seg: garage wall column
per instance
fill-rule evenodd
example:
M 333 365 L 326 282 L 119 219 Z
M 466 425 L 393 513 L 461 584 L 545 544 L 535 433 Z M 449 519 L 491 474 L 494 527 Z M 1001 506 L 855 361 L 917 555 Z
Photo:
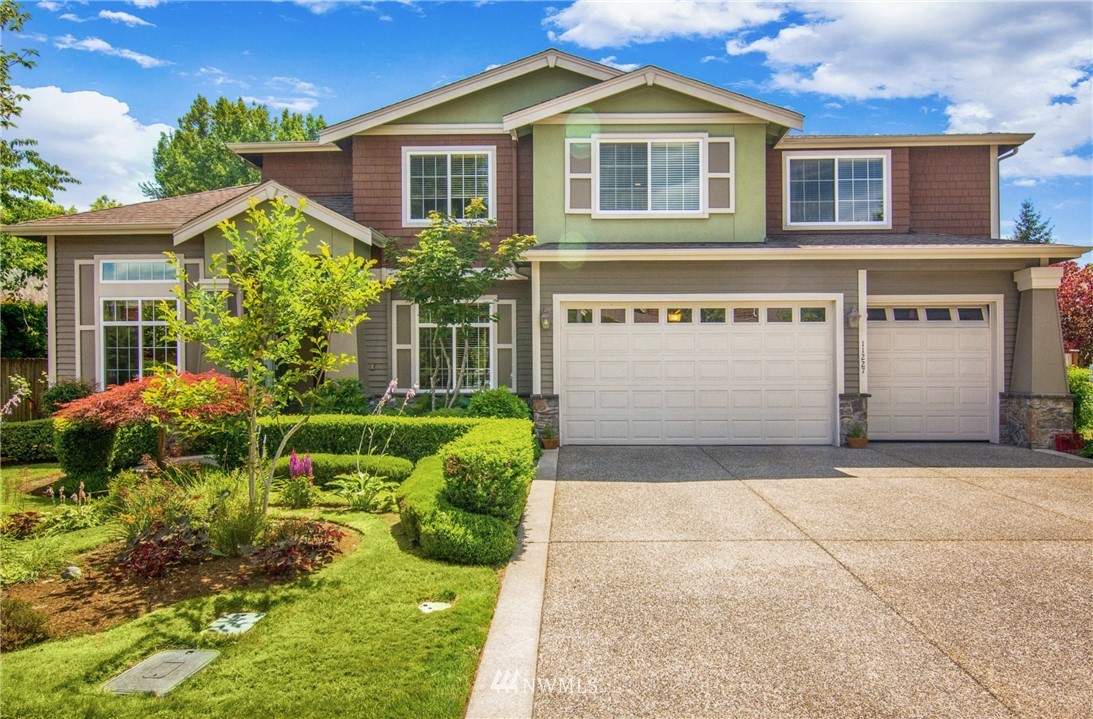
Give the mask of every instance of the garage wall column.
M 1001 443 L 1036 448 L 1053 447 L 1053 434 L 1073 432 L 1073 396 L 1068 393 L 1061 331 L 1057 301 L 1057 293 L 1063 270 L 1055 267 L 1033 267 L 1014 272 L 1014 279 L 1020 292 L 1020 304 L 1010 386 L 1001 398 Z

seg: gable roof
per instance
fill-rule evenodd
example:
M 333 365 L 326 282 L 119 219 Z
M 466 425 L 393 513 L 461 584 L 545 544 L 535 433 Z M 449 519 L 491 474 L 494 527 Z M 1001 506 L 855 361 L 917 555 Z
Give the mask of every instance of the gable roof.
M 586 105 L 601 99 L 643 86 L 658 86 L 688 95 L 786 127 L 800 130 L 803 126 L 803 115 L 793 111 L 773 105 L 650 65 L 577 91 L 505 115 L 502 124 L 504 130 L 509 131 Z
M 249 184 L 106 209 L 24 222 L 4 227 L 5 232 L 22 236 L 64 235 L 170 234 L 177 245 L 210 229 L 222 221 L 236 216 L 245 211 L 251 199 L 267 200 L 286 196 L 297 208 L 306 197 L 272 180 L 260 184 Z M 328 225 L 368 244 L 382 243 L 386 240 L 381 234 L 316 201 L 304 202 L 303 214 Z
M 599 80 L 606 80 L 620 76 L 622 72 L 614 68 L 594 62 L 554 49 L 547 50 L 486 71 L 473 76 L 325 128 L 319 133 L 318 144 L 327 144 L 420 111 L 541 69 L 558 67 Z
M 98 210 L 27 221 L 5 227 L 6 232 L 23 236 L 35 236 L 55 234 L 103 234 L 123 232 L 127 234 L 160 234 L 169 233 L 189 220 L 242 195 L 256 188 L 257 184 L 249 184 Z
M 305 215 L 324 223 L 370 245 L 375 241 L 381 244 L 384 240 L 383 235 L 342 215 L 334 210 L 315 202 L 308 202 L 306 197 L 271 179 L 259 185 L 253 186 L 252 190 L 229 200 L 188 221 L 173 232 L 173 242 L 177 245 L 214 227 L 221 222 L 232 218 L 246 211 L 251 200 L 256 199 L 260 201 L 271 200 L 277 197 L 285 197 Z M 300 206 L 302 199 L 305 206 Z

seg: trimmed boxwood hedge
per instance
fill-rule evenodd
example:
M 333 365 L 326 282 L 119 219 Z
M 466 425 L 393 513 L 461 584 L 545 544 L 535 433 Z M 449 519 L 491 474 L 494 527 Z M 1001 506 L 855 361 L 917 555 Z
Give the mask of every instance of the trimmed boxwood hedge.
M 475 422 L 471 429 L 441 448 L 437 454 L 419 461 L 415 471 L 396 493 L 403 525 L 408 537 L 420 546 L 424 556 L 465 564 L 499 564 L 509 560 L 516 543 L 515 530 L 524 509 L 528 486 L 533 476 L 535 456 L 531 421 L 485 419 Z
M 363 453 L 395 455 L 414 462 L 436 453 L 441 447 L 467 432 L 482 420 L 440 417 L 363 416 L 347 415 L 314 415 L 293 435 L 285 451 L 295 449 L 298 453 L 355 454 L 360 446 Z M 299 418 L 294 416 L 283 416 L 278 418 L 264 418 L 259 421 L 266 435 L 267 448 L 274 449 L 280 439 Z M 366 432 L 362 447 L 361 442 L 362 432 Z
M 323 486 L 333 480 L 339 475 L 354 473 L 359 468 L 363 471 L 386 478 L 390 481 L 401 483 L 409 477 L 414 469 L 414 464 L 404 458 L 375 455 L 363 455 L 359 456 L 351 454 L 337 454 L 309 453 L 312 464 L 313 477 L 316 485 Z M 290 458 L 284 456 L 279 459 L 276 469 L 276 476 L 288 476 Z M 297 449 L 298 454 L 304 454 Z
M 465 511 L 450 504 L 443 496 L 444 481 L 442 456 L 437 455 L 420 460 L 413 474 L 403 484 L 397 493 L 401 522 L 408 537 L 419 545 L 424 555 L 431 558 L 462 564 L 479 564 L 496 565 L 507 561 L 515 549 L 516 539 L 514 523 L 490 516 Z
M 55 440 L 52 419 L 25 421 L 4 421 L 0 433 L 0 454 L 19 464 L 52 461 L 56 460 Z
M 151 422 L 140 422 L 118 428 L 115 436 L 112 463 L 112 468 L 116 470 L 127 469 L 140 465 L 145 455 L 155 457 L 157 448 L 158 430 Z

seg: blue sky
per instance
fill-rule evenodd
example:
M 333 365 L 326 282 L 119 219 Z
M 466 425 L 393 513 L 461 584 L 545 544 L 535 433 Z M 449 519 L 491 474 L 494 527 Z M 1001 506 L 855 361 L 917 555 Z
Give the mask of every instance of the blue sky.
M 3 37 L 5 47 L 35 48 L 40 54 L 35 70 L 16 73 L 15 82 L 31 95 L 15 136 L 39 139 L 42 154 L 85 181 L 60 199 L 82 209 L 103 192 L 126 202 L 141 200 L 137 184 L 150 177 L 154 141 L 185 112 L 196 95 L 242 97 L 272 106 L 322 113 L 330 124 L 552 46 L 624 67 L 653 64 L 802 112 L 808 133 L 898 133 L 1034 131 L 1037 137 L 1003 165 L 1003 233 L 1025 196 L 1054 221 L 1058 241 L 1093 245 L 1093 3 L 929 2 L 847 3 L 821 2 L 527 2 L 335 2 L 327 0 L 285 0 L 281 2 L 65 2 L 24 2 L 33 17 L 20 34 Z

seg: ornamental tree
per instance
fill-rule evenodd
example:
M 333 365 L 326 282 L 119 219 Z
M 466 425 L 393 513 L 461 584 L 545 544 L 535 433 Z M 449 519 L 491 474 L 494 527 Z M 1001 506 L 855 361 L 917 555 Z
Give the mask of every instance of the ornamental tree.
M 377 301 L 385 286 L 369 272 L 374 263 L 354 254 L 335 257 L 324 242 L 313 255 L 305 248 L 306 236 L 311 230 L 301 212 L 278 197 L 265 210 L 252 200 L 246 214 L 248 229 L 242 232 L 231 220 L 218 225 L 228 244 L 227 254 L 214 254 L 209 266 L 213 286 L 188 278 L 178 257 L 167 252 L 179 280 L 174 293 L 192 319 L 186 322 L 169 303 L 163 306 L 170 330 L 185 341 L 201 343 L 206 361 L 232 373 L 245 386 L 244 412 L 247 419 L 248 454 L 245 462 L 250 500 L 256 503 L 260 458 L 258 418 L 265 411 L 276 412 L 294 403 L 309 408 L 313 399 L 313 388 L 333 372 L 355 361 L 355 356 L 329 350 L 332 335 L 349 333 L 367 317 L 366 308 Z M 261 506 L 266 511 L 276 463 L 293 434 L 307 421 L 310 409 L 306 409 L 299 420 L 285 432 L 265 472 Z
M 1064 343 L 1068 349 L 1077 349 L 1079 353 L 1079 365 L 1088 366 L 1093 362 L 1093 265 L 1087 264 L 1081 267 L 1074 261 L 1062 263 L 1064 272 L 1058 292 L 1058 303 Z
M 429 213 L 431 227 L 420 232 L 413 247 L 397 255 L 396 286 L 403 297 L 417 306 L 420 316 L 435 324 L 431 346 L 428 384 L 434 410 L 437 389 L 448 391 L 446 406 L 454 405 L 465 382 L 470 354 L 470 326 L 483 318 L 481 308 L 475 304 L 494 284 L 508 275 L 514 262 L 535 243 L 535 237 L 516 234 L 500 241 L 494 249 L 492 241 L 496 234 L 496 221 L 485 217 L 487 210 L 482 198 L 475 198 L 468 206 L 463 219 L 436 212 Z M 453 371 L 450 386 L 438 388 L 438 380 L 453 363 L 444 338 L 449 336 L 454 327 L 463 348 Z

